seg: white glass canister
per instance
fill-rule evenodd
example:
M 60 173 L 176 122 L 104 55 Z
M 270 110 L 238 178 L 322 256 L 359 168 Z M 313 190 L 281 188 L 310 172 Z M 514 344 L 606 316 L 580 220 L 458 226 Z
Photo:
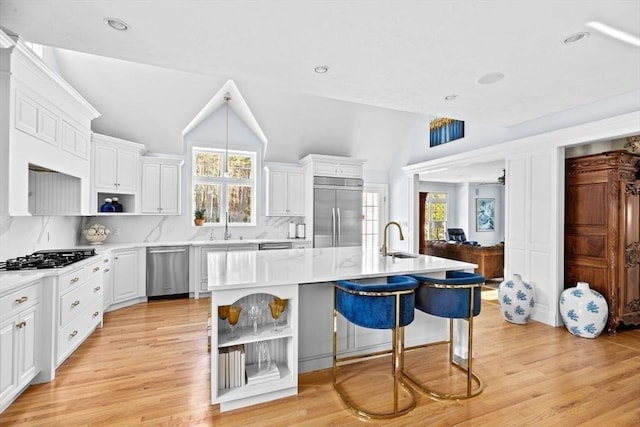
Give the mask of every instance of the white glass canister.
M 513 278 L 507 281 L 503 281 L 499 286 L 498 291 L 499 302 L 503 316 L 508 322 L 519 324 L 526 324 L 531 316 L 535 303 L 534 288 L 529 284 L 524 282 L 519 274 L 513 274 Z
M 585 338 L 595 338 L 600 335 L 606 324 L 608 316 L 608 306 L 605 298 L 598 292 L 590 288 L 588 282 L 577 282 L 576 287 L 567 288 L 561 293 L 559 303 L 559 310 L 564 324 L 568 331 L 574 335 Z

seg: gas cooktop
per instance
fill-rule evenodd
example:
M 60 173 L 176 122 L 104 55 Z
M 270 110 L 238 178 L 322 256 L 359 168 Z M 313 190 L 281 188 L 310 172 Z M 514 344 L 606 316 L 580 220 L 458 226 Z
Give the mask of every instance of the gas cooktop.
M 37 251 L 31 254 L 20 257 L 9 259 L 4 262 L 0 262 L 0 271 L 32 270 L 54 268 L 61 268 L 96 255 L 95 249 L 67 249 L 62 250 L 45 250 Z

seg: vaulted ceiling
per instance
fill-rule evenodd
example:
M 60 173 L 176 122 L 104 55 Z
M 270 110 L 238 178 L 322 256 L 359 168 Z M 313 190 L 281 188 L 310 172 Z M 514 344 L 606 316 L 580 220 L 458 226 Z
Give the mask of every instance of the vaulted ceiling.
M 606 34 L 598 22 L 637 38 L 640 34 L 640 2 L 623 0 L 565 0 L 556 2 L 493 0 L 367 1 L 257 1 L 46 0 L 32 1 L 0 0 L 0 27 L 33 42 L 59 48 L 56 58 L 61 74 L 103 114 L 93 123 L 96 131 L 144 143 L 155 151 L 173 153 L 181 151 L 181 132 L 229 78 L 235 82 L 269 142 L 266 160 L 293 161 L 311 152 L 367 158 L 372 169 L 387 169 L 408 135 L 415 134 L 416 123 L 424 123 L 424 138 L 427 145 L 427 121 L 434 116 L 448 116 L 494 128 L 513 128 L 532 120 L 623 94 L 640 91 L 640 47 Z M 106 17 L 117 17 L 129 25 L 128 31 L 118 32 L 103 23 Z M 505 75 L 495 84 L 479 84 L 477 80 L 492 73 Z M 567 45 L 564 39 L 578 32 L 589 32 L 589 38 Z M 313 72 L 318 65 L 329 66 L 325 74 Z

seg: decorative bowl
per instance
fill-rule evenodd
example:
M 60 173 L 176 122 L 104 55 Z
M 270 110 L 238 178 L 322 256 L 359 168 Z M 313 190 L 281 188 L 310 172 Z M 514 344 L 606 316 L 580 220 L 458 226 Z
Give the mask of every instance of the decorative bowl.
M 104 226 L 99 224 L 94 224 L 83 230 L 83 234 L 85 238 L 89 243 L 89 244 L 96 245 L 102 244 L 106 239 L 108 235 L 111 231 Z

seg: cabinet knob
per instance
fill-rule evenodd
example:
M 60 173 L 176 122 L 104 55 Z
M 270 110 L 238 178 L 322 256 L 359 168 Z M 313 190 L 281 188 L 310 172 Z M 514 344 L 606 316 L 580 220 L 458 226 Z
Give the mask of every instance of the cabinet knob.
M 96 292 L 100 290 L 101 288 L 102 287 L 98 286 L 94 288 L 94 292 Z
M 109 267 L 108 269 L 107 267 L 104 271 L 104 273 L 106 273 L 110 271 Z
M 101 267 L 97 266 L 93 268 L 93 272 L 96 272 L 100 270 L 100 268 Z
M 93 313 L 93 316 L 94 318 L 98 316 L 99 314 L 99 312 L 97 311 Z
M 109 261 L 108 257 L 107 259 L 105 259 L 104 258 L 103 263 L 108 263 Z
M 21 304 L 27 301 L 28 299 L 28 297 L 27 296 L 23 296 L 20 298 L 15 300 L 15 301 L 17 304 Z
M 16 328 L 20 329 L 24 327 L 25 325 L 26 327 L 26 322 L 24 321 L 22 321 L 16 324 Z
M 69 338 L 72 338 L 76 336 L 78 332 L 76 331 L 78 330 L 74 330 L 73 332 L 69 334 Z
M 80 279 L 77 277 L 75 277 L 71 279 L 70 282 L 72 284 L 78 282 Z
M 77 300 L 75 301 L 71 304 L 71 307 L 75 307 L 79 305 L 80 303 L 81 302 Z

